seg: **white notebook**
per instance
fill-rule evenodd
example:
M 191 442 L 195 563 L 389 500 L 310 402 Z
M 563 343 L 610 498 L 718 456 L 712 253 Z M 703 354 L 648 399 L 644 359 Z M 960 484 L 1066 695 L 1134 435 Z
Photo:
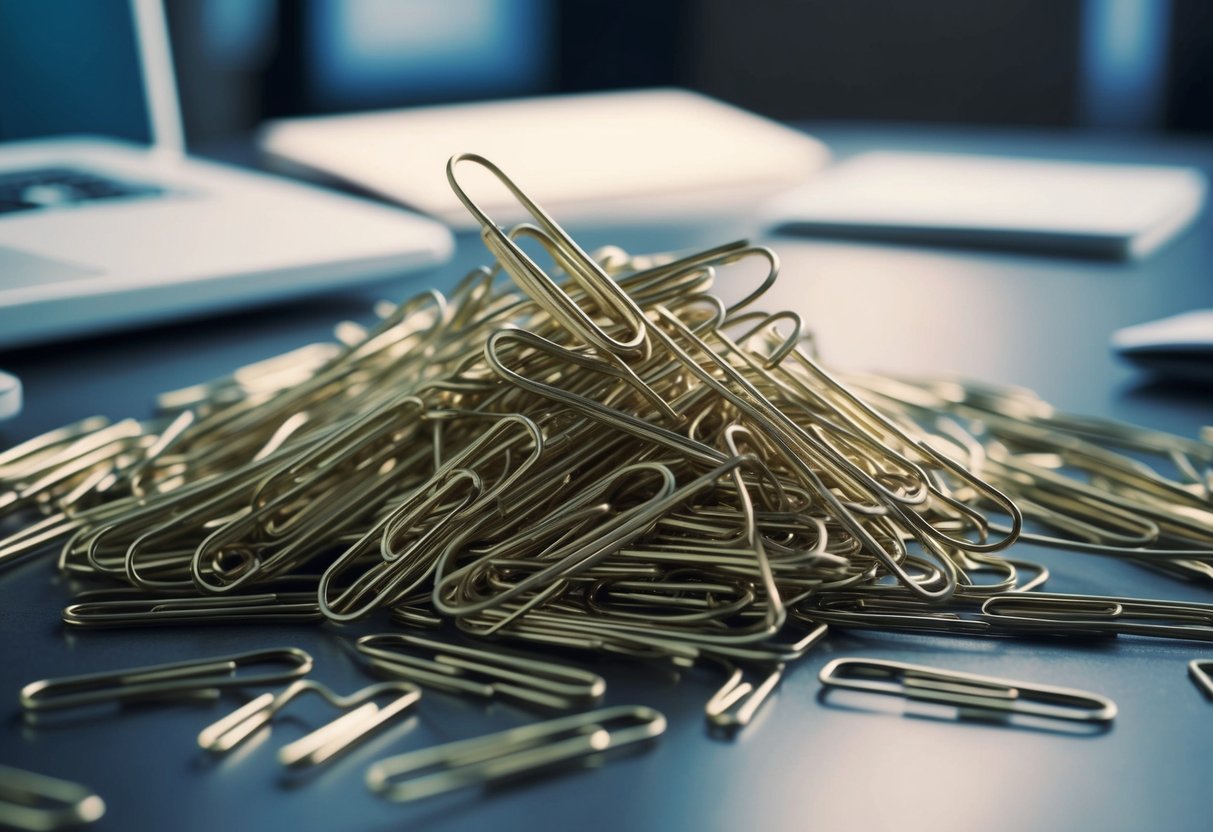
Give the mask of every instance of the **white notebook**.
M 474 152 L 495 162 L 558 221 L 586 219 L 599 223 L 628 222 L 653 218 L 745 214 L 748 218 L 770 196 L 797 186 L 824 166 L 830 154 L 822 143 L 801 132 L 702 95 L 673 88 L 439 106 L 363 114 L 271 122 L 260 138 L 269 160 L 292 172 L 330 177 L 420 210 L 461 229 L 475 224 L 453 194 L 444 174 L 447 159 L 457 153 Z M 500 224 L 526 219 L 514 199 L 469 164 L 459 168 L 470 195 Z
M 1206 188 L 1205 176 L 1195 168 L 1085 163 L 1014 158 L 916 153 L 872 152 L 848 160 L 773 203 L 766 214 L 771 223 L 791 232 L 921 243 L 1037 250 L 1109 258 L 1141 257 L 1156 249 L 1190 223 L 1202 207 Z

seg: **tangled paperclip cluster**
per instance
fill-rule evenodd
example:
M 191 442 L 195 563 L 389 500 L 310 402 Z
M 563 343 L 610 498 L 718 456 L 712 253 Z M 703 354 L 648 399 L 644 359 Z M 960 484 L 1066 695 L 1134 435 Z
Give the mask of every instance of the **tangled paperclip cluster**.
M 452 621 L 466 633 L 639 656 L 779 665 L 802 654 L 828 623 L 966 632 L 1070 631 L 1126 613 L 1124 605 L 1038 592 L 1044 568 L 997 554 L 1021 537 L 1134 559 L 1196 580 L 1213 578 L 1213 444 L 1057 413 L 1028 393 L 941 381 L 831 374 L 815 359 L 797 314 L 757 308 L 779 270 L 773 252 L 740 242 L 681 257 L 634 257 L 614 248 L 589 256 L 489 160 L 464 154 L 447 167 L 452 187 L 480 223 L 495 264 L 469 274 L 447 298 L 433 291 L 382 310 L 374 328 L 342 323 L 336 343 L 306 347 L 208 384 L 163 395 L 154 422 L 87 420 L 0 454 L 0 509 L 36 520 L 0 543 L 0 562 L 60 541 L 62 570 L 114 579 L 135 588 L 91 597 L 67 610 L 70 623 L 130 624 L 154 610 L 162 620 L 218 617 L 353 620 L 385 607 L 404 625 Z M 454 174 L 463 163 L 487 168 L 528 209 L 535 222 L 502 230 L 465 194 Z M 766 276 L 741 300 L 728 306 L 710 291 L 719 269 L 749 259 L 766 265 Z M 1187 637 L 1213 638 L 1213 616 L 1188 604 Z

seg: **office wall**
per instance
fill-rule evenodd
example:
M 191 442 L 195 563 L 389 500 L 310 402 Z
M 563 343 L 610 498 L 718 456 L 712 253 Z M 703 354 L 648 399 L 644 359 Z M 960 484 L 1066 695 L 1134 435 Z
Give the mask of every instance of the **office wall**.
M 693 40 L 690 77 L 697 88 L 742 105 L 781 118 L 871 119 L 1038 125 L 1064 125 L 1075 119 L 1081 3 L 1060 0 L 1034 0 L 894 2 L 887 0 L 749 0 L 743 4 L 724 0 L 701 0 L 691 21 Z
M 688 86 L 777 118 L 883 120 L 1119 129 L 1213 130 L 1213 2 L 1199 0 L 773 0 L 461 0 L 460 9 L 489 9 L 501 26 L 522 26 L 528 37 L 453 38 L 452 50 L 432 49 L 438 60 L 428 88 L 425 67 L 382 50 L 381 36 L 360 55 L 356 39 L 334 40 L 327 29 L 335 19 L 368 17 L 384 28 L 398 27 L 401 44 L 429 35 L 408 29 L 433 24 L 451 11 L 446 0 L 166 0 L 175 47 L 190 140 L 199 141 L 246 133 L 264 118 L 508 96 L 664 85 Z M 1129 95 L 1105 83 L 1154 72 L 1156 101 L 1137 101 L 1130 121 L 1089 106 L 1096 92 L 1116 106 Z M 368 79 L 363 90 L 324 76 L 343 60 Z M 457 40 L 496 50 L 495 64 L 475 45 L 463 60 Z M 500 66 L 529 67 L 503 79 Z M 325 42 L 347 51 L 345 56 L 324 53 Z M 1123 65 L 1126 54 L 1138 64 Z

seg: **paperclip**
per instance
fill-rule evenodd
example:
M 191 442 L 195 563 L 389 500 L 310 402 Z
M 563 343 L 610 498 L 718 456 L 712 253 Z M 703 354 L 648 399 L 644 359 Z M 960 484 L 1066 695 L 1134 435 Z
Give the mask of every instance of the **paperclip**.
M 705 713 L 710 723 L 714 726 L 726 729 L 738 729 L 748 725 L 757 711 L 781 681 L 785 667 L 782 663 L 775 665 L 758 685 L 744 680 L 744 670 L 739 667 L 733 668 L 728 680 L 712 697 L 705 706 Z
M 478 154 L 464 153 L 451 157 L 447 165 L 447 178 L 456 196 L 480 223 L 482 241 L 498 258 L 509 275 L 557 320 L 603 354 L 640 354 L 647 357 L 645 317 L 633 299 L 616 286 L 599 264 L 589 257 L 547 213 L 535 203 L 496 165 Z M 550 279 L 520 247 L 492 221 L 478 205 L 468 197 L 454 175 L 456 167 L 463 162 L 475 164 L 487 170 L 512 193 L 541 227 L 542 233 L 555 244 L 554 257 L 575 284 L 591 297 L 598 308 L 625 323 L 628 338 L 622 341 L 606 331 L 564 291 Z
M 535 772 L 577 759 L 652 739 L 663 734 L 667 720 L 659 711 L 643 706 L 617 706 L 542 722 L 480 737 L 417 750 L 377 761 L 366 772 L 366 782 L 371 791 L 386 799 L 404 802 Z
M 304 676 L 313 666 L 312 657 L 301 649 L 286 647 L 247 652 L 238 654 L 37 681 L 27 685 L 20 691 L 20 703 L 27 712 L 56 710 L 112 702 L 167 699 L 178 697 L 215 696 L 221 688 L 261 686 L 284 682 Z M 260 675 L 238 676 L 237 669 L 257 664 L 285 664 L 289 669 Z
M 170 596 L 165 593 L 150 596 L 144 591 L 115 589 L 80 594 L 75 603 L 65 608 L 61 617 L 66 625 L 81 628 L 110 628 L 160 626 L 167 624 L 207 624 L 240 623 L 249 621 L 270 622 L 307 622 L 319 620 L 322 616 L 315 592 L 263 592 L 254 594 L 223 596 Z
M 984 602 L 981 609 L 982 618 L 999 629 L 1067 636 L 1099 635 L 1110 636 L 1122 634 L 1206 641 L 1213 641 L 1213 605 L 1201 603 L 1054 593 L 1033 593 L 996 594 Z
M 440 690 L 488 697 L 499 695 L 527 703 L 560 710 L 593 704 L 605 693 L 605 681 L 599 676 L 586 670 L 491 649 L 469 647 L 395 632 L 360 637 L 354 646 L 373 669 Z
M 1108 722 L 1115 718 L 1117 707 L 1111 700 L 1096 694 L 1073 689 L 1029 683 L 885 660 L 849 658 L 840 658 L 832 661 L 821 670 L 819 677 L 823 685 L 879 694 L 900 696 L 910 700 L 957 706 L 962 715 L 1005 717 L 1018 715 L 1084 722 Z
M 1188 665 L 1190 677 L 1206 696 L 1213 699 L 1213 675 L 1210 675 L 1210 671 L 1213 670 L 1213 660 L 1207 659 L 1193 659 Z
M 420 700 L 421 692 L 416 686 L 407 682 L 389 682 L 371 685 L 344 697 L 334 693 L 326 686 L 310 680 L 298 680 L 277 694 L 266 692 L 204 729 L 198 736 L 198 744 L 206 750 L 219 753 L 227 752 L 273 720 L 276 715 L 301 694 L 313 692 L 335 707 L 348 712 L 305 736 L 281 748 L 278 754 L 279 761 L 286 766 L 314 765 L 322 763 L 367 737 Z M 376 697 L 389 693 L 394 696 L 384 707 L 372 701 Z
M 46 832 L 92 823 L 104 815 L 105 807 L 104 801 L 88 787 L 68 781 L 7 766 L 0 766 L 0 827 Z

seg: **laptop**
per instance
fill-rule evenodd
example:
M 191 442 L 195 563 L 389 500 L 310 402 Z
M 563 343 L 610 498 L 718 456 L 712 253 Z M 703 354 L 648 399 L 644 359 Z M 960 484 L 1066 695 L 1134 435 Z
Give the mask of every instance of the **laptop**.
M 397 276 L 443 263 L 453 251 L 452 235 L 442 224 L 402 210 L 286 180 L 185 157 L 180 113 L 163 10 L 158 0 L 0 0 L 0 349 L 184 317 Z

